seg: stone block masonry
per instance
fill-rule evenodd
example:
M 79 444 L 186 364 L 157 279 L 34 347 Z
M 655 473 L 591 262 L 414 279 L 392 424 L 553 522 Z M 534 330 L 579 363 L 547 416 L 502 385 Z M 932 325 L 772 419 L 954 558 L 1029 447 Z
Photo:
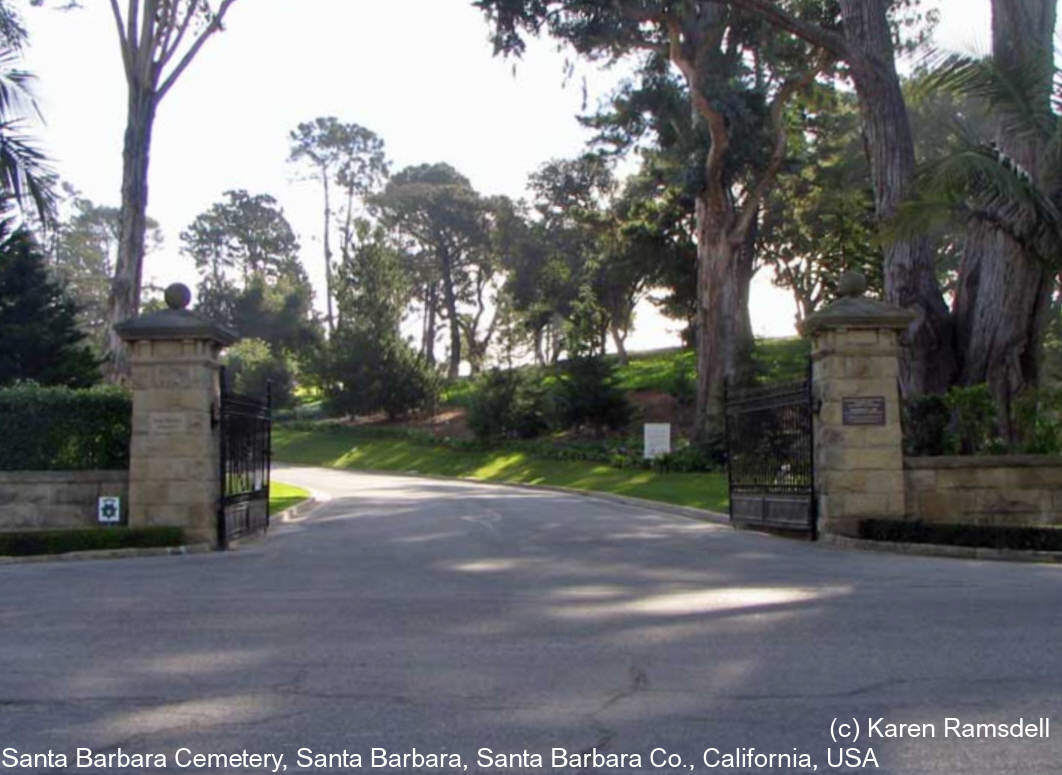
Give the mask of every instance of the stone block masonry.
M 127 471 L 0 471 L 0 531 L 48 529 L 83 528 L 98 526 L 98 498 L 108 496 L 121 498 L 121 519 L 124 524 L 127 519 L 129 499 L 129 475 Z
M 905 459 L 906 519 L 930 524 L 960 524 L 1007 527 L 1062 527 L 1062 457 L 1008 455 L 975 457 L 909 457 Z

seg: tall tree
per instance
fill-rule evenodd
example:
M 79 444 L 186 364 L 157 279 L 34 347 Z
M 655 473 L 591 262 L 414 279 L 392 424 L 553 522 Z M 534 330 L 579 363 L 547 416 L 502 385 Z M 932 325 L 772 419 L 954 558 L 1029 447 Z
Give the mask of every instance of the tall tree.
M 469 269 L 475 254 L 488 248 L 490 228 L 487 205 L 466 178 L 446 163 L 408 167 L 395 174 L 380 195 L 373 200 L 381 215 L 384 224 L 412 243 L 412 250 L 431 260 L 439 278 L 443 304 L 450 332 L 448 377 L 457 378 L 462 358 L 462 335 L 459 302 L 466 295 L 470 280 Z
M 364 197 L 376 190 L 387 176 L 388 172 L 383 140 L 370 130 L 353 123 L 344 124 L 334 117 L 320 117 L 312 121 L 302 123 L 290 134 L 291 148 L 289 160 L 296 163 L 305 163 L 311 168 L 313 178 L 321 183 L 324 200 L 322 239 L 325 265 L 327 321 L 329 332 L 334 331 L 333 292 L 333 255 L 331 245 L 332 219 L 332 186 L 338 186 L 345 201 L 340 240 L 341 249 L 345 256 L 354 237 L 353 227 L 355 197 Z
M 690 114 L 703 140 L 697 160 L 695 203 L 698 257 L 698 378 L 696 435 L 702 442 L 718 443 L 723 431 L 723 385 L 727 379 L 739 378 L 748 340 L 747 311 L 752 235 L 761 204 L 786 158 L 788 131 L 786 107 L 792 96 L 810 84 L 829 63 L 829 56 L 816 54 L 804 45 L 787 45 L 723 3 L 688 0 L 670 3 L 629 0 L 597 4 L 566 0 L 477 0 L 493 26 L 496 51 L 519 54 L 523 48 L 522 33 L 537 33 L 544 29 L 588 56 L 611 58 L 646 50 L 669 60 L 683 76 Z
M 722 0 L 732 5 L 755 13 L 768 22 L 824 50 L 846 63 L 860 101 L 867 152 L 871 168 L 875 207 L 879 220 L 886 223 L 896 215 L 903 201 L 912 193 L 915 164 L 914 141 L 895 61 L 894 29 L 889 11 L 918 4 L 913 0 L 839 0 L 840 32 L 836 27 L 836 17 L 811 4 L 820 17 L 802 16 L 791 6 L 770 0 Z M 902 363 L 901 382 L 905 393 L 942 392 L 952 383 L 956 370 L 952 323 L 935 273 L 933 247 L 925 235 L 890 241 L 885 250 L 884 288 L 887 301 L 916 312 L 916 318 L 907 331 L 907 351 Z
M 221 30 L 224 17 L 234 0 L 128 0 L 123 12 L 120 0 L 109 0 L 115 24 L 127 86 L 127 109 L 122 160 L 120 235 L 116 265 L 108 305 L 110 324 L 108 378 L 120 383 L 127 379 L 129 368 L 126 345 L 113 331 L 113 324 L 137 315 L 140 303 L 147 222 L 149 156 L 154 124 L 159 105 L 211 36 Z M 46 0 L 31 0 L 37 6 Z

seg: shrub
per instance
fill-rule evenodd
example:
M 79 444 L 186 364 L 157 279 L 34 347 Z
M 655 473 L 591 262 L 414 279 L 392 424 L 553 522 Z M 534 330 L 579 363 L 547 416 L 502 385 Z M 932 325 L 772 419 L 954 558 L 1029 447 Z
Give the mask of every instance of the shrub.
M 326 368 L 328 379 L 325 412 L 330 415 L 342 414 L 363 415 L 383 411 L 393 420 L 412 412 L 435 407 L 442 383 L 433 368 L 402 339 L 397 336 L 379 339 L 364 331 L 340 329 L 330 341 Z
M 182 545 L 184 541 L 183 529 L 178 527 L 155 526 L 138 528 L 114 527 L 15 532 L 0 534 L 0 556 L 23 556 L 109 549 L 165 547 Z
M 936 456 L 950 454 L 954 451 L 955 439 L 948 431 L 951 417 L 951 412 L 945 397 L 937 394 L 929 394 L 911 398 L 905 401 L 903 411 L 904 448 L 905 454 L 916 456 Z
M 666 377 L 665 388 L 668 393 L 675 398 L 680 407 L 689 408 L 693 406 L 696 400 L 697 381 L 695 376 L 686 366 L 682 360 L 676 360 L 670 374 Z
M 477 380 L 469 405 L 468 424 L 479 439 L 513 438 L 534 438 L 549 429 L 550 397 L 535 375 L 525 371 L 492 369 Z
M 624 427 L 631 421 L 632 408 L 625 395 L 618 385 L 614 365 L 600 357 L 579 357 L 568 360 L 558 380 L 557 401 L 560 418 L 566 427 L 590 426 L 596 428 L 618 429 Z
M 129 394 L 115 387 L 98 387 L 85 390 L 31 385 L 0 389 L 0 470 L 64 470 L 123 469 L 128 467 L 132 404 Z
M 1021 451 L 1030 454 L 1062 454 L 1062 389 L 1041 388 L 1037 390 L 1026 390 L 1014 403 L 1013 409 L 1021 441 Z
M 859 527 L 859 537 L 867 540 L 1023 550 L 1062 551 L 1062 530 L 1054 528 L 957 524 L 931 524 L 893 520 L 863 520 Z
M 995 401 L 986 383 L 963 387 L 955 386 L 947 392 L 946 401 L 953 414 L 960 445 L 960 451 L 964 454 L 976 454 L 992 450 L 997 446 L 996 418 L 997 418 Z
M 294 405 L 294 377 L 287 359 L 282 355 L 273 352 L 268 343 L 259 339 L 244 339 L 228 349 L 226 357 L 226 375 L 233 390 L 238 393 L 251 396 L 265 396 L 268 384 L 271 391 L 273 407 L 286 408 Z

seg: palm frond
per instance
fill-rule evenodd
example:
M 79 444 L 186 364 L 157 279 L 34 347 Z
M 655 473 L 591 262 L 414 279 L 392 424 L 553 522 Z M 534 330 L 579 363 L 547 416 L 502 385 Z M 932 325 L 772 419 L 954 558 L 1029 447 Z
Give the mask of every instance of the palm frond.
M 11 193 L 20 206 L 29 198 L 42 220 L 48 221 L 53 214 L 55 205 L 54 178 L 46 157 L 21 130 L 21 120 L 0 121 L 0 187 Z
M 956 54 L 933 54 L 929 61 L 932 68 L 920 87 L 926 91 L 945 90 L 982 100 L 989 111 L 1002 117 L 1004 134 L 1024 139 L 1043 141 L 1055 134 L 1058 122 L 1057 115 L 1053 110 L 1052 98 L 1056 72 L 1055 67 L 1045 67 L 1034 61 L 1021 67 L 1007 67 L 991 57 L 979 58 Z

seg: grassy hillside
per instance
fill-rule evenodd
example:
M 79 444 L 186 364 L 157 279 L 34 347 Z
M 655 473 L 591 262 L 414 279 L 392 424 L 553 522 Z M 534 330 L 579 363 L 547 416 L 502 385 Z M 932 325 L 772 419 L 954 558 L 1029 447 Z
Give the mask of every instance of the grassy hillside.
M 616 366 L 620 386 L 629 391 L 656 391 L 670 393 L 682 388 L 676 384 L 684 380 L 694 385 L 696 378 L 696 353 L 692 350 L 673 348 L 630 353 L 629 364 Z M 757 339 L 753 355 L 757 380 L 763 382 L 803 379 L 806 375 L 810 344 L 802 338 Z M 443 403 L 464 406 L 468 404 L 475 381 L 465 376 L 453 382 L 443 393 Z M 616 362 L 615 355 L 609 357 Z M 544 379 L 550 379 L 547 373 Z

